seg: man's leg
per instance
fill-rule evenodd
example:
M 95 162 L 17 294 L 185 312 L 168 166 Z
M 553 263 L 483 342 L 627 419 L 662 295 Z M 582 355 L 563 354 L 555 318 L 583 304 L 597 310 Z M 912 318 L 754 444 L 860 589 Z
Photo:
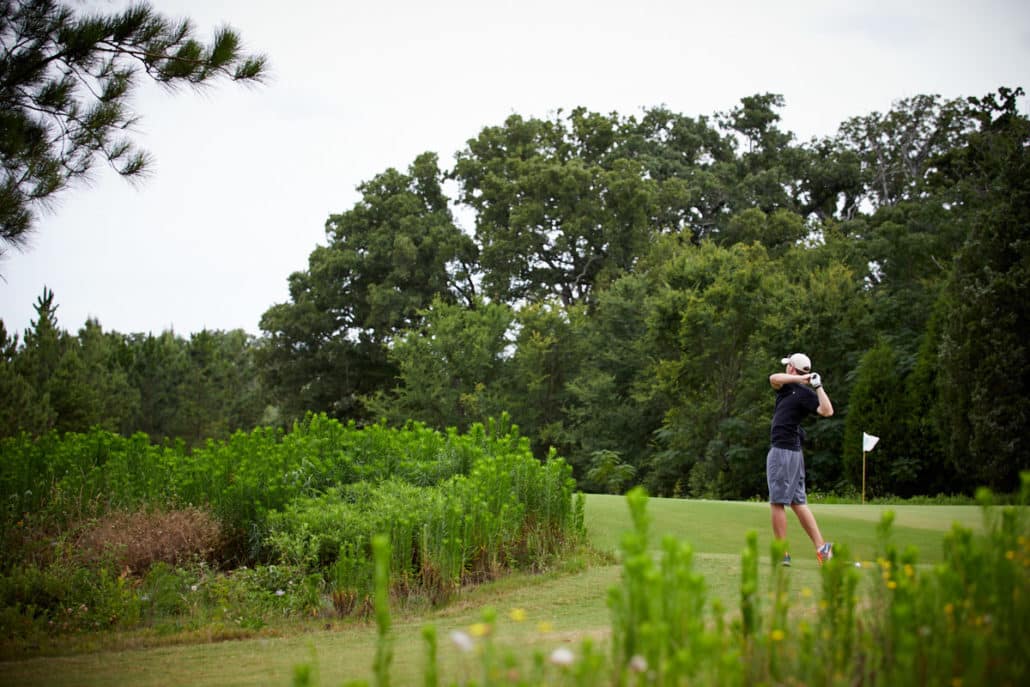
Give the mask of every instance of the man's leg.
M 810 538 L 817 549 L 823 546 L 825 542 L 822 537 L 814 516 L 805 504 L 796 503 L 791 506 L 798 518 L 801 525 Z M 785 522 L 785 512 L 781 505 L 781 511 Z M 775 522 L 774 524 L 774 534 L 775 532 Z M 784 522 L 784 532 L 786 527 Z
M 773 533 L 775 538 L 781 540 L 786 538 L 786 533 L 787 523 L 784 504 L 771 503 L 771 516 Z

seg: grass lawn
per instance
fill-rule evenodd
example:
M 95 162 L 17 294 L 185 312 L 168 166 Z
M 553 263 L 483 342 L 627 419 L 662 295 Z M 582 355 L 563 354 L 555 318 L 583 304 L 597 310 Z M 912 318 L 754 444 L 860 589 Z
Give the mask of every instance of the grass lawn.
M 349 679 L 370 679 L 375 646 L 375 624 L 332 621 L 281 628 L 283 636 L 266 636 L 235 641 L 137 648 L 142 634 L 97 636 L 95 651 L 76 640 L 81 653 L 0 663 L 0 685 L 290 685 L 296 664 L 313 664 L 318 685 L 337 685 Z M 394 615 L 393 684 L 402 685 L 420 684 L 425 651 L 420 629 L 428 623 L 437 627 L 443 676 L 453 676 L 469 668 L 448 639 L 448 633 L 479 621 L 482 607 L 493 606 L 498 613 L 496 642 L 525 651 L 549 651 L 564 644 L 574 648 L 587 636 L 603 641 L 609 628 L 606 592 L 619 581 L 619 565 L 572 566 L 577 572 L 530 576 L 519 574 L 469 590 L 447 608 L 416 616 Z M 768 504 L 651 499 L 648 506 L 654 548 L 666 534 L 688 541 L 694 547 L 696 568 L 706 577 L 710 598 L 720 597 L 728 608 L 738 608 L 741 553 L 748 529 L 759 532 L 759 551 L 766 555 L 771 540 Z M 978 532 L 982 527 L 982 510 L 973 506 L 895 506 L 894 542 L 900 547 L 917 545 L 922 563 L 935 563 L 941 559 L 941 540 L 955 521 Z M 826 539 L 846 544 L 856 558 L 868 561 L 875 555 L 876 524 L 885 506 L 811 505 Z M 616 551 L 621 534 L 631 527 L 624 497 L 590 495 L 585 506 L 590 543 L 599 550 Z M 794 564 L 790 571 L 791 593 L 801 607 L 801 597 L 820 590 L 815 556 L 793 514 L 787 516 Z M 524 608 L 527 620 L 517 623 L 506 617 L 511 608 Z M 759 574 L 768 575 L 764 564 Z
M 941 560 L 943 538 L 955 522 L 976 532 L 983 530 L 982 509 L 977 506 L 933 506 L 827 505 L 811 504 L 810 508 L 815 516 L 825 539 L 846 545 L 855 559 L 869 561 L 876 552 L 876 526 L 885 510 L 895 511 L 892 540 L 901 550 L 912 544 L 919 549 L 922 563 L 935 563 Z M 770 509 L 767 503 L 666 499 L 652 498 L 647 502 L 655 548 L 663 536 L 670 535 L 690 543 L 699 554 L 739 554 L 744 547 L 746 531 L 754 529 L 759 535 L 759 550 L 763 555 L 768 552 L 771 539 Z M 624 496 L 590 495 L 586 503 L 586 520 L 592 545 L 603 550 L 616 550 L 622 533 L 630 527 Z M 794 561 L 815 562 L 814 550 L 793 513 L 788 510 L 788 539 Z

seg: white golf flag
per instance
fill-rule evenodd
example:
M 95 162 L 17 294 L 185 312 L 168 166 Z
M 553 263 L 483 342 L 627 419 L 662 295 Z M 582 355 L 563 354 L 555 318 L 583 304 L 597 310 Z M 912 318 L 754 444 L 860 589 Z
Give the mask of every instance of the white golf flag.
M 879 440 L 879 437 L 872 435 L 863 432 L 863 451 L 867 452 L 873 450 L 873 449 Z

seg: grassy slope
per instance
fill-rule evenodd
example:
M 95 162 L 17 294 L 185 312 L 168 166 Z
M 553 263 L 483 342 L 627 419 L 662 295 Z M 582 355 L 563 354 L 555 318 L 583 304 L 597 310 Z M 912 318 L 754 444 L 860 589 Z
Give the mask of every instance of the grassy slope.
M 348 679 L 371 678 L 370 668 L 375 650 L 374 624 L 341 623 L 331 628 L 285 637 L 119 651 L 101 651 L 57 658 L 41 658 L 0 664 L 0 684 L 39 685 L 101 685 L 114 684 L 153 685 L 289 685 L 295 664 L 315 663 L 320 684 L 339 684 Z M 394 617 L 394 685 L 419 684 L 425 647 L 419 631 L 428 622 L 437 626 L 445 676 L 465 668 L 446 636 L 453 629 L 466 629 L 480 618 L 480 608 L 489 604 L 499 611 L 497 642 L 547 651 L 565 643 L 575 647 L 583 636 L 604 637 L 609 624 L 606 591 L 618 581 L 618 565 L 592 567 L 576 575 L 516 576 L 471 590 L 450 607 L 419 617 Z M 770 541 L 767 504 L 653 499 L 649 503 L 654 547 L 665 534 L 686 540 L 694 546 L 696 566 L 708 582 L 711 597 L 721 597 L 729 608 L 736 608 L 740 571 L 740 553 L 747 530 L 758 531 L 760 551 L 766 552 Z M 940 561 L 942 538 L 954 521 L 979 530 L 982 514 L 977 507 L 935 506 L 893 506 L 896 515 L 894 542 L 900 546 L 917 545 L 924 563 Z M 816 505 L 812 507 L 827 538 L 847 543 L 858 557 L 867 561 L 875 553 L 875 525 L 883 506 Z M 599 549 L 615 551 L 621 534 L 631 526 L 623 497 L 589 496 L 586 515 L 591 542 Z M 791 593 L 799 603 L 806 590 L 819 591 L 817 566 L 794 516 L 790 514 L 788 532 L 795 543 Z M 524 608 L 529 620 L 516 624 L 505 616 L 511 608 Z M 538 626 L 542 621 L 552 626 L 546 633 Z
M 973 506 L 920 506 L 824 505 L 810 505 L 825 539 L 847 545 L 855 559 L 870 560 L 876 551 L 876 526 L 884 510 L 894 510 L 893 542 L 902 549 L 911 544 L 919 548 L 922 562 L 933 563 L 941 561 L 941 542 L 954 521 L 977 532 L 982 529 L 982 510 Z M 693 501 L 670 499 L 649 499 L 648 508 L 655 547 L 662 536 L 669 535 L 688 542 L 701 554 L 738 554 L 743 547 L 747 530 L 758 531 L 760 552 L 767 552 L 772 539 L 768 504 L 753 502 Z M 615 550 L 622 532 L 629 528 L 628 515 L 623 496 L 591 495 L 587 501 L 586 519 L 593 544 L 600 549 Z M 792 544 L 792 555 L 796 560 L 815 559 L 809 541 L 792 513 L 788 513 L 788 539 Z

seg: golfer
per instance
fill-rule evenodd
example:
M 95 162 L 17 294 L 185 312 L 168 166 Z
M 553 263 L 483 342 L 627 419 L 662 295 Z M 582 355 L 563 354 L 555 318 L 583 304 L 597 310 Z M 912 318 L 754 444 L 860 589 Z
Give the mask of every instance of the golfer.
M 771 425 L 771 447 L 767 456 L 767 478 L 770 495 L 771 517 L 774 537 L 778 540 L 786 539 L 787 522 L 785 507 L 790 506 L 816 548 L 816 554 L 820 565 L 832 557 L 832 543 L 824 541 L 814 517 L 807 505 L 805 486 L 805 471 L 802 447 L 805 434 L 800 422 L 814 412 L 823 417 L 831 417 L 834 411 L 819 374 L 811 372 L 811 361 L 805 354 L 795 353 L 780 361 L 786 366 L 785 372 L 772 374 L 769 379 L 771 385 L 776 391 L 775 407 Z M 792 565 L 789 551 L 781 562 L 785 566 Z

